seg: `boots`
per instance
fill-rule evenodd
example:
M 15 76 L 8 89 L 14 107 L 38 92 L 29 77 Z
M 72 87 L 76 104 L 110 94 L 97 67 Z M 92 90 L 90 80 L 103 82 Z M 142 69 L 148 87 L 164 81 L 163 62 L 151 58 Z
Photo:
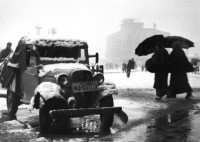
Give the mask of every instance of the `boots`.
M 187 92 L 187 94 L 185 98 L 186 99 L 194 98 L 193 97 L 192 92 Z
M 176 94 L 172 93 L 171 93 L 167 95 L 167 98 L 176 98 Z

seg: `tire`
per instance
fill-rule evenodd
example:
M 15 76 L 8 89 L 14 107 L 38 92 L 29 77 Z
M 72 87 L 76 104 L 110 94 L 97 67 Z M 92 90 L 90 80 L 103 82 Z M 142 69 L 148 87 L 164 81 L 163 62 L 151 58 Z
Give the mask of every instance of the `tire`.
M 50 110 L 69 109 L 68 108 L 68 104 L 63 97 L 58 97 L 60 98 L 52 98 L 45 101 L 41 99 L 40 100 L 40 105 L 39 116 L 40 132 L 42 134 L 48 134 L 50 131 L 52 122 L 49 115 Z
M 15 93 L 8 89 L 7 92 L 7 106 L 8 112 L 10 116 L 14 116 L 17 112 L 19 103 L 19 98 L 16 93 Z
M 48 134 L 50 129 L 51 123 L 50 119 L 49 114 L 50 109 L 49 109 L 48 105 L 44 104 L 40 106 L 39 115 L 39 120 L 40 130 L 40 134 Z
M 101 127 L 103 131 L 109 131 L 111 126 L 112 126 L 114 118 L 114 113 L 110 113 L 112 114 L 102 114 L 100 115 L 101 123 Z M 113 98 L 111 94 L 110 96 L 108 96 L 104 98 L 100 101 L 100 105 L 98 106 L 103 107 L 113 107 L 114 105 Z

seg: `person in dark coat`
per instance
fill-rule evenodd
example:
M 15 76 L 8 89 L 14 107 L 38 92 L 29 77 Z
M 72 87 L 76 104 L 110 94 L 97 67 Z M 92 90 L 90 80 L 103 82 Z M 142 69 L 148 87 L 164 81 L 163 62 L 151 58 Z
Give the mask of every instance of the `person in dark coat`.
M 128 61 L 127 67 L 126 70 L 126 74 L 128 78 L 130 77 L 131 69 L 134 69 L 136 65 L 133 57 L 132 59 Z
M 190 86 L 188 81 L 187 72 L 191 72 L 194 70 L 193 67 L 188 60 L 183 50 L 182 49 L 182 45 L 180 41 L 176 41 L 178 42 L 174 42 L 172 46 L 173 47 L 173 51 L 171 52 L 169 60 L 170 62 L 169 66 L 169 70 L 171 73 L 170 84 L 169 89 L 170 87 L 170 94 L 172 95 L 167 97 L 170 98 L 176 98 L 176 94 L 187 93 L 186 98 L 187 99 L 192 97 L 192 90 L 191 86 Z
M 123 73 L 126 72 L 127 64 L 125 63 L 122 64 L 122 69 Z
M 152 60 L 155 64 L 155 69 L 154 86 L 153 86 L 156 90 L 156 100 L 161 100 L 164 95 L 169 95 L 168 82 L 168 69 L 169 59 L 169 55 L 166 49 L 165 49 L 161 46 L 158 45 L 156 48 L 156 50 L 153 56 L 152 55 Z
M 135 68 L 135 62 L 133 57 L 132 59 L 128 61 L 127 68 L 127 69 L 131 69 L 130 70 Z
M 5 58 L 12 52 L 13 52 L 11 48 L 12 44 L 11 42 L 8 42 L 6 48 L 1 51 L 0 54 L 0 62 L 4 61 Z

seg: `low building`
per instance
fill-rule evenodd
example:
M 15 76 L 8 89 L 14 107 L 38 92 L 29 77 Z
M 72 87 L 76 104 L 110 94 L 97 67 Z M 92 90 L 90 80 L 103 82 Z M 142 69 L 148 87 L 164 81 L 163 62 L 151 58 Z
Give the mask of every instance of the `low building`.
M 144 60 L 148 57 L 144 56 L 142 56 L 140 57 L 136 55 L 135 54 L 135 49 L 139 44 L 141 42 L 145 39 L 153 35 L 162 34 L 165 36 L 169 36 L 171 34 L 170 33 L 158 30 L 157 28 L 156 30 L 156 24 L 153 24 L 153 28 L 144 28 L 144 23 L 140 22 L 138 22 L 134 19 L 124 19 L 122 22 L 120 31 L 117 32 L 112 34 L 107 37 L 107 45 L 106 54 L 105 56 L 108 62 L 121 64 L 122 62 L 126 62 L 131 58 L 135 58 L 136 60 L 139 64 L 143 64 Z

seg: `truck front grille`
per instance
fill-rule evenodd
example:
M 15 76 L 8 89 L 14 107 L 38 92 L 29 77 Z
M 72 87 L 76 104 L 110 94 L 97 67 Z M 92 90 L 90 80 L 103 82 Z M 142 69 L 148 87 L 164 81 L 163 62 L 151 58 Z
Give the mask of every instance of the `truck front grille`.
M 72 82 L 83 82 L 92 81 L 93 79 L 92 73 L 89 71 L 84 71 L 86 70 L 82 71 L 77 71 L 73 72 L 72 77 Z

